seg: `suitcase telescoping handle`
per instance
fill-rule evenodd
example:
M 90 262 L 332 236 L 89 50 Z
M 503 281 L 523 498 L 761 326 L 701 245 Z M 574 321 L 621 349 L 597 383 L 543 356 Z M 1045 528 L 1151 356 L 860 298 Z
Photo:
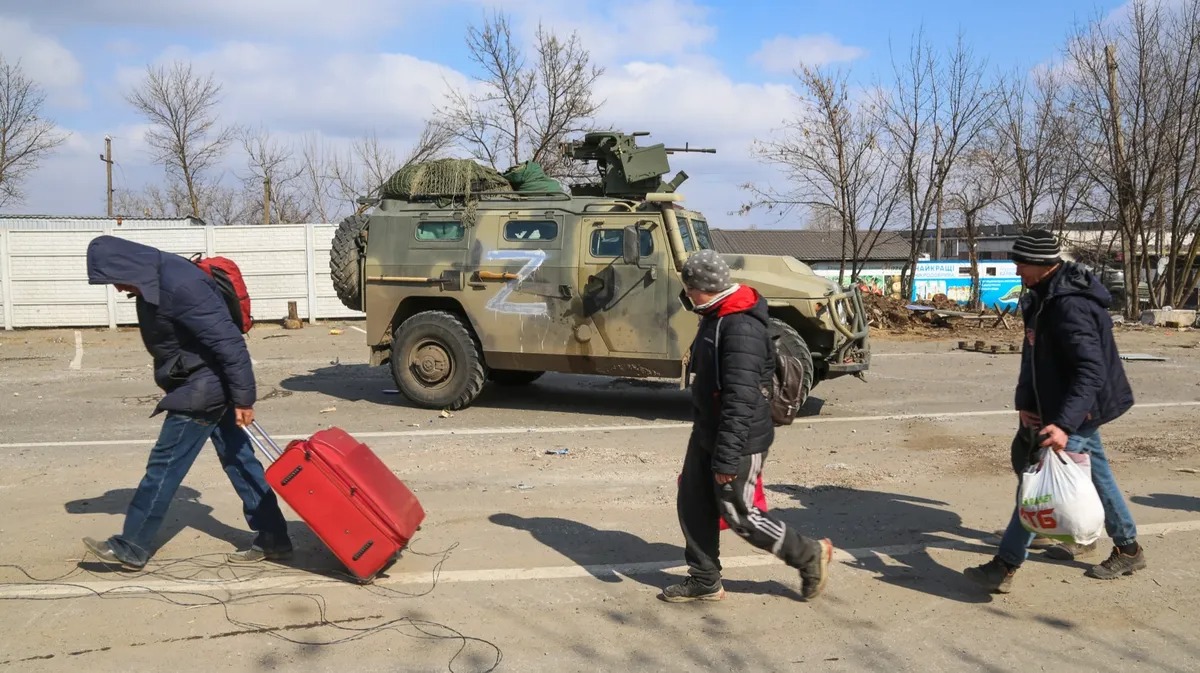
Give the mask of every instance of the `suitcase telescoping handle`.
M 283 451 L 279 446 L 268 434 L 257 421 L 253 421 L 250 427 L 243 428 L 246 433 L 255 447 L 273 462 L 282 456 Z M 259 436 L 254 435 L 256 430 Z

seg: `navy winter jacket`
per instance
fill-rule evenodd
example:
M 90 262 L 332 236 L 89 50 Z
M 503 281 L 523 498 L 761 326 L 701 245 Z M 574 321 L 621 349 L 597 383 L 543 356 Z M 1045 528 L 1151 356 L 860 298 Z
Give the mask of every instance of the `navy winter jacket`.
M 89 284 L 120 284 L 135 287 L 140 291 L 136 302 L 141 338 L 153 361 L 155 382 L 166 394 L 157 406 L 152 416 L 164 411 L 209 415 L 231 404 L 237 407 L 252 407 L 256 400 L 256 384 L 247 346 L 212 278 L 188 259 L 135 242 L 111 236 L 99 236 L 90 243 L 86 254 Z
M 767 327 L 769 318 L 766 300 L 749 286 L 743 286 L 703 315 L 689 356 L 688 369 L 696 374 L 692 384 L 693 418 L 692 441 L 711 453 L 714 473 L 737 474 L 741 456 L 767 451 L 774 438 L 774 426 L 771 416 L 768 396 L 774 371 L 774 361 Z
M 1108 312 L 1112 297 L 1094 275 L 1079 265 L 1066 261 L 1059 270 L 1026 293 L 1021 304 L 1026 331 L 1015 401 L 1017 409 L 1039 413 L 1044 425 L 1054 424 L 1069 434 L 1094 429 L 1119 417 L 1133 406 L 1134 399 L 1113 335 L 1111 318 Z

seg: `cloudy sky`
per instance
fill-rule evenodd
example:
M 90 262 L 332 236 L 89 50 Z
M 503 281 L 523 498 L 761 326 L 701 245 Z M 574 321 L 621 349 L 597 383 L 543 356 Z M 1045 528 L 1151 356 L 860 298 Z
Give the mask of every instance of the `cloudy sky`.
M 221 121 L 268 128 L 284 137 L 314 133 L 339 146 L 372 130 L 403 154 L 448 85 L 464 85 L 474 73 L 464 42 L 467 25 L 480 24 L 493 8 L 507 10 L 526 45 L 539 22 L 564 36 L 574 29 L 606 73 L 598 85 L 599 122 L 652 133 L 650 141 L 718 148 L 718 154 L 673 155 L 672 166 L 692 176 L 682 189 L 689 205 L 704 210 L 716 227 L 795 226 L 766 214 L 731 215 L 747 197 L 738 184 L 778 182 L 779 177 L 749 154 L 752 140 L 767 138 L 786 121 L 792 108 L 796 63 L 845 65 L 864 88 L 890 76 L 891 52 L 902 53 L 920 26 L 936 44 L 948 44 L 960 29 L 978 52 L 997 67 L 1030 69 L 1054 60 L 1073 23 L 1115 11 L 1122 3 L 1103 0 L 1014 0 L 973 3 L 951 0 L 704 0 L 442 0 L 435 2 L 395 0 L 0 0 L 0 55 L 16 61 L 47 91 L 47 112 L 71 137 L 28 181 L 26 202 L 6 208 L 19 213 L 102 215 L 104 211 L 104 135 L 114 137 L 114 187 L 134 190 L 163 179 L 161 169 L 151 166 L 142 140 L 143 124 L 121 95 L 140 80 L 146 65 L 184 57 L 222 83 Z M 233 155 L 225 167 L 231 175 L 243 168 Z

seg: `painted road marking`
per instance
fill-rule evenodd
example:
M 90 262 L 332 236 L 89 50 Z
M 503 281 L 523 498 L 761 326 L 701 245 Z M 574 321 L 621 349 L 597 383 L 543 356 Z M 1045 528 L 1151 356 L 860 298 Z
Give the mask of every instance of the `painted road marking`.
M 418 430 L 350 432 L 355 437 L 361 439 L 420 437 L 510 435 L 525 434 L 566 434 L 580 432 L 638 432 L 664 430 L 691 429 L 691 423 L 646 423 L 642 424 L 589 426 L 584 425 L 534 427 L 503 427 L 422 429 Z M 796 418 L 796 426 L 834 423 L 863 423 L 925 419 L 930 420 L 1015 415 L 1014 411 L 1005 409 L 958 412 L 936 412 L 863 416 Z M 109 440 L 34 442 L 0 443 L 0 450 L 8 449 L 105 446 L 120 446 L 138 444 L 153 444 L 157 439 L 123 439 Z M 1134 409 L 1145 410 L 1200 406 L 1200 401 L 1140 403 Z M 273 436 L 280 441 L 309 438 L 310 433 L 302 435 L 293 434 Z
M 363 334 L 367 334 L 367 331 L 357 326 L 352 325 L 348 327 L 353 330 L 357 331 Z
M 81 369 L 83 353 L 82 336 L 81 331 L 74 331 L 75 343 L 75 354 L 73 359 L 69 365 L 69 369 L 73 370 L 77 370 Z
M 355 585 L 344 579 L 292 574 L 243 580 L 218 578 L 210 581 L 186 580 L 138 580 L 136 575 L 125 581 L 74 582 L 61 584 L 16 583 L 0 589 L 0 597 L 8 599 L 39 599 L 51 597 L 86 596 L 98 591 L 113 594 L 136 594 L 150 592 L 256 591 L 295 588 L 344 587 Z M 683 575 L 687 567 L 676 561 L 660 561 L 617 564 L 577 565 L 442 571 L 437 575 L 439 583 L 467 583 L 567 579 L 615 575 L 629 577 L 660 572 Z M 842 562 L 877 559 L 882 556 L 895 558 L 923 552 L 929 549 L 977 551 L 981 545 L 990 549 L 995 546 L 978 540 L 947 539 L 930 543 L 844 549 L 835 549 L 834 559 Z M 1139 525 L 1140 537 L 1200 531 L 1200 520 Z M 782 564 L 774 555 L 759 553 L 752 555 L 721 558 L 724 568 L 748 568 Z M 428 585 L 432 580 L 431 571 L 398 573 L 376 580 L 377 585 Z M 161 559 L 158 564 L 175 563 L 170 559 Z

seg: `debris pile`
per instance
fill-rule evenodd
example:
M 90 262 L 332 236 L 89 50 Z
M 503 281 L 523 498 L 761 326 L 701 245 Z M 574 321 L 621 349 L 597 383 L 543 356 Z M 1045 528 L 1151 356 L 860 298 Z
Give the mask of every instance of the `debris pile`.
M 905 329 L 915 324 L 914 315 L 899 298 L 870 294 L 866 294 L 862 297 L 871 327 L 885 329 Z

